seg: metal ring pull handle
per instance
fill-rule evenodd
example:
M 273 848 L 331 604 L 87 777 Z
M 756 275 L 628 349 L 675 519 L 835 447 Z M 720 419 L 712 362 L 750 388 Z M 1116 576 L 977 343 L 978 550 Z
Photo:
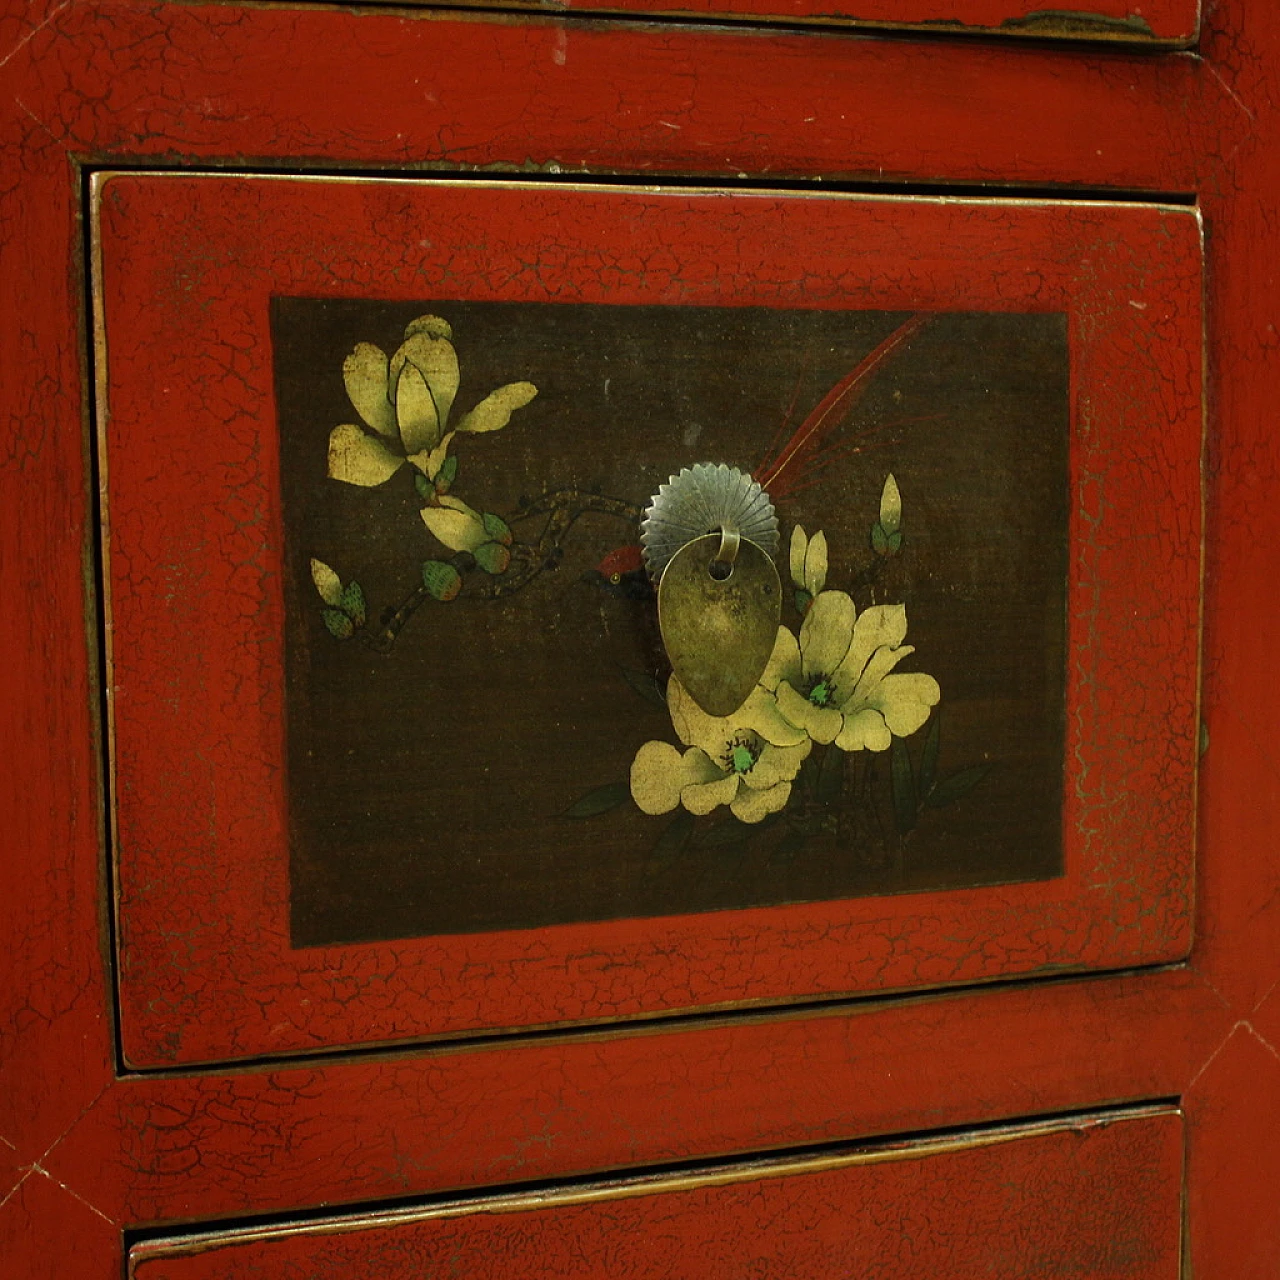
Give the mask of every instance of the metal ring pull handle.
M 737 559 L 742 539 L 738 530 L 726 524 L 721 526 L 719 548 L 709 570 L 712 576 L 720 580 L 728 578 L 732 573 L 734 565 Z

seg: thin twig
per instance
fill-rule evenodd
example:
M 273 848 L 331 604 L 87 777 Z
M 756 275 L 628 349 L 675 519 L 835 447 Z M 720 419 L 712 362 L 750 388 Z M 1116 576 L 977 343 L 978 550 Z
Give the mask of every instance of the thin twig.
M 545 515 L 547 520 L 535 542 L 515 541 L 510 547 L 511 561 L 506 571 L 467 595 L 476 599 L 496 599 L 509 597 L 523 589 L 545 572 L 557 567 L 563 553 L 563 541 L 580 517 L 590 514 L 600 514 L 637 524 L 640 516 L 640 505 L 621 499 L 571 488 L 548 492 L 537 499 L 523 503 L 509 523 L 515 523 Z M 362 643 L 375 652 L 385 654 L 391 651 L 402 629 L 421 606 L 433 597 L 425 585 L 418 585 L 405 597 L 382 626 L 375 630 L 358 632 Z M 466 552 L 457 554 L 450 562 L 464 581 L 479 570 L 474 558 Z

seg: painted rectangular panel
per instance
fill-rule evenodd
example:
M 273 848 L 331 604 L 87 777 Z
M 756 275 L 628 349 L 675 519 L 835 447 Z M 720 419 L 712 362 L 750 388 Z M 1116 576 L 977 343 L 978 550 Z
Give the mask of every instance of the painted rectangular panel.
M 636 1280 L 718 1280 L 747 1275 L 815 1280 L 980 1276 L 1009 1280 L 1088 1276 L 1092 1280 L 1174 1280 L 1179 1272 L 1183 1126 L 1178 1112 L 1149 1110 L 1111 1118 L 1041 1124 L 943 1140 L 911 1142 L 834 1157 L 759 1164 L 346 1219 L 254 1232 L 216 1233 L 135 1246 L 129 1263 L 131 1280 L 317 1280 L 362 1275 L 398 1280 L 427 1276 L 508 1277 L 632 1277 Z
M 95 199 L 122 1015 L 128 1061 L 142 1067 L 962 982 L 1177 959 L 1189 943 L 1199 601 L 1200 227 L 1193 211 L 1162 206 L 904 199 L 498 183 L 143 175 L 100 177 Z M 639 542 L 641 511 L 668 476 L 699 462 L 725 463 L 763 482 L 780 522 L 780 629 L 740 711 L 708 717 L 669 674 Z
M 936 33 L 995 34 L 1036 38 L 1136 42 L 1175 47 L 1191 44 L 1199 34 L 1200 0 L 1081 0 L 1055 7 L 1038 0 L 837 0 L 836 4 L 819 0 L 568 0 L 566 8 L 583 12 L 631 13 L 850 25 L 873 28 L 922 27 Z M 543 8 L 529 0 L 519 0 L 524 8 Z M 485 7 L 483 0 L 472 0 L 477 7 Z
M 299 947 L 769 906 L 891 892 L 1044 879 L 1061 874 L 1066 605 L 1068 385 L 1065 314 L 939 313 L 551 303 L 441 303 L 438 318 L 419 315 L 426 305 L 272 299 L 286 572 L 286 794 L 291 826 L 291 935 Z M 755 724 L 767 707 L 750 707 L 718 727 L 703 720 L 691 685 L 665 703 L 668 662 L 655 615 L 676 607 L 656 601 L 636 527 L 649 490 L 702 457 L 731 464 L 764 479 L 788 545 L 770 550 L 787 569 L 778 663 L 789 666 L 790 694 L 766 674 L 768 715 L 786 705 L 800 733 Z M 428 428 L 438 456 L 416 466 L 387 396 L 402 415 L 417 382 L 415 358 L 461 364 L 461 382 L 445 429 Z M 466 431 L 475 396 L 513 398 L 500 433 Z M 710 774 L 677 803 L 690 747 Z M 354 423 L 350 391 L 396 438 Z M 376 412 L 362 398 L 353 361 L 369 361 Z M 596 437 L 605 423 L 626 443 L 605 461 Z M 418 338 L 415 325 L 448 325 L 451 338 Z M 775 606 L 760 653 L 775 647 Z M 737 751 L 741 780 L 724 776 Z

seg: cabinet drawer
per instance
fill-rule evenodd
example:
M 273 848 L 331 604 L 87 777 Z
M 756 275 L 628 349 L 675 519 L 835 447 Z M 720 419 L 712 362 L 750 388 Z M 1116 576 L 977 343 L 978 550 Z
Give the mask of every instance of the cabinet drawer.
M 836 4 L 815 0 L 567 0 L 565 7 L 573 11 L 704 17 L 708 18 L 844 24 L 875 29 L 915 26 L 936 33 L 996 34 L 1050 39 L 1093 40 L 1179 47 L 1193 43 L 1199 31 L 1200 7 L 1198 0 L 1078 0 L 1070 6 L 1048 7 L 1039 0 L 839 0 Z M 517 7 L 542 8 L 530 0 L 517 0 Z M 476 7 L 487 7 L 488 0 L 472 0 Z
M 994 1280 L 1088 1276 L 1092 1280 L 1174 1280 L 1178 1274 L 1182 1156 L 1180 1116 L 1172 1110 L 1147 1110 L 1109 1118 L 1045 1124 L 867 1150 L 843 1156 L 760 1164 L 277 1228 L 156 1241 L 133 1249 L 130 1274 L 136 1280 L 320 1280 L 360 1274 L 391 1280 L 452 1276 L 480 1278 L 594 1276 L 705 1280 L 746 1276 L 842 1280 L 846 1277 L 990 1277 Z
M 1200 226 L 1193 210 L 1153 205 L 873 198 L 768 192 L 143 174 L 99 178 L 96 199 L 121 994 L 125 1053 L 136 1067 L 881 991 L 1174 960 L 1189 944 L 1197 723 L 1201 411 Z M 748 717 L 696 716 L 667 677 L 638 540 L 640 511 L 668 476 L 706 461 L 760 476 L 782 520 L 783 626 Z

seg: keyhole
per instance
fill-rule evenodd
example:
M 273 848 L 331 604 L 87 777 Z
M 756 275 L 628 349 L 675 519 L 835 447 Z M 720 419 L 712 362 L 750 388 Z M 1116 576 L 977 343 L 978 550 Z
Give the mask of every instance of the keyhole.
M 718 560 L 713 560 L 710 564 L 708 570 L 710 577 L 715 580 L 722 582 L 730 578 L 734 570 L 734 564 Z

